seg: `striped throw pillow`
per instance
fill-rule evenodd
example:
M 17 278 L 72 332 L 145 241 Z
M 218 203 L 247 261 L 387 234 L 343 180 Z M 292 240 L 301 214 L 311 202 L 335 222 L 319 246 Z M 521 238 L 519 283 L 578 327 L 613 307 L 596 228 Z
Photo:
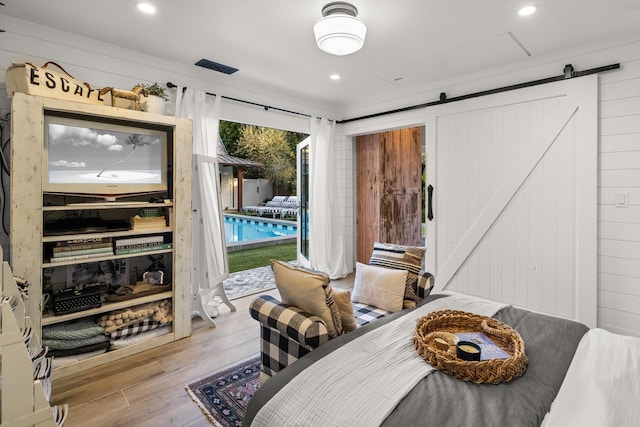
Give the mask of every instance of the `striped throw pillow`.
M 426 247 L 420 247 L 374 242 L 373 252 L 369 261 L 369 265 L 408 271 L 403 302 L 403 308 L 408 308 L 415 307 L 419 299 L 416 293 L 417 291 L 418 280 L 426 250 Z

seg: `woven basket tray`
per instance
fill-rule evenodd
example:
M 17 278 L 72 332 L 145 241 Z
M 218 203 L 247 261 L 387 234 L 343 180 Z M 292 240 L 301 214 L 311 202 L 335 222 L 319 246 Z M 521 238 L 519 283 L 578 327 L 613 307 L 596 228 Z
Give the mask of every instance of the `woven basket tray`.
M 519 333 L 509 326 L 492 318 L 462 311 L 450 310 L 439 310 L 422 317 L 417 322 L 414 343 L 420 355 L 435 368 L 447 373 L 459 379 L 476 383 L 489 383 L 494 384 L 510 381 L 522 375 L 526 371 L 527 360 L 524 343 Z M 464 361 L 456 357 L 456 346 L 450 335 L 459 332 L 482 332 L 511 356 L 505 359 L 492 359 L 481 361 Z M 438 348 L 434 341 L 435 337 L 443 339 L 449 344 L 448 350 Z

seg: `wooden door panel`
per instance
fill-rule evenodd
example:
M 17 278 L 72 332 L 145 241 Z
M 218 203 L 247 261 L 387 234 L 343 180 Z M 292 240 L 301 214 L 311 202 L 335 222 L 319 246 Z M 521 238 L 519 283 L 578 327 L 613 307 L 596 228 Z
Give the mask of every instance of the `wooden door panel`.
M 379 219 L 379 210 L 376 205 L 381 198 L 379 169 L 381 161 L 380 157 L 382 149 L 380 143 L 380 135 L 357 136 L 356 147 L 356 166 L 357 176 L 356 191 L 357 195 L 356 208 L 357 231 L 356 238 L 357 261 L 367 264 L 370 257 L 374 241 L 378 238 L 380 226 Z
M 404 242 L 401 244 L 419 246 L 421 238 L 420 234 L 421 210 L 421 194 L 419 189 L 409 189 L 406 191 L 386 191 L 382 197 L 380 203 L 380 212 L 381 224 L 379 236 L 380 240 L 386 242 Z
M 356 137 L 357 239 L 357 260 L 362 263 L 368 263 L 375 241 L 411 245 L 421 245 L 421 222 L 422 150 L 423 128 L 407 128 L 376 134 Z

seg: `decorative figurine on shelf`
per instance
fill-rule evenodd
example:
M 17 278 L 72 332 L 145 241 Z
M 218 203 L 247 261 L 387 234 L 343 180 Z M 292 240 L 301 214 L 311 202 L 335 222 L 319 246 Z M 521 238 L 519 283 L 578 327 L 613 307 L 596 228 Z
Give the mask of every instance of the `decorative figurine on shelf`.
M 142 281 L 145 283 L 156 285 L 162 285 L 164 282 L 164 274 L 163 269 L 165 269 L 165 266 L 162 255 L 156 256 L 148 255 L 147 258 L 152 262 L 143 274 Z
M 142 110 L 140 100 L 140 96 L 144 89 L 141 85 L 136 85 L 130 90 L 125 90 L 119 89 L 112 87 L 106 87 L 100 90 L 100 95 L 102 96 L 110 92 L 111 94 L 111 106 L 114 107 L 116 106 L 116 99 L 121 98 L 127 100 L 132 101 L 133 105 L 133 109 L 140 111 Z
M 164 273 L 161 271 L 146 271 L 143 275 L 143 282 L 146 283 L 154 285 L 162 285 L 163 283 L 163 279 Z
M 163 255 L 157 256 L 148 255 L 147 259 L 151 262 L 141 275 L 138 272 L 138 266 L 134 267 L 136 272 L 131 275 L 131 283 L 120 286 L 116 289 L 109 292 L 106 296 L 106 301 L 120 301 L 166 291 L 171 289 L 171 283 L 164 283 L 164 271 L 165 267 Z
M 151 264 L 146 268 L 145 272 L 148 271 L 158 271 L 166 268 L 165 263 L 164 265 L 163 255 L 156 256 L 150 255 L 146 256 L 151 262 Z

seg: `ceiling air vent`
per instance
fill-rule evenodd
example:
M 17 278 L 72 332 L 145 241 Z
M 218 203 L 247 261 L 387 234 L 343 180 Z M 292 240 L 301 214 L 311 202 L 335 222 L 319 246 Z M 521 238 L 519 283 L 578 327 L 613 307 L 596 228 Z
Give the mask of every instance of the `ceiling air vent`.
M 215 71 L 230 75 L 234 73 L 239 69 L 222 64 L 212 61 L 205 59 L 201 59 L 195 63 L 195 65 Z

